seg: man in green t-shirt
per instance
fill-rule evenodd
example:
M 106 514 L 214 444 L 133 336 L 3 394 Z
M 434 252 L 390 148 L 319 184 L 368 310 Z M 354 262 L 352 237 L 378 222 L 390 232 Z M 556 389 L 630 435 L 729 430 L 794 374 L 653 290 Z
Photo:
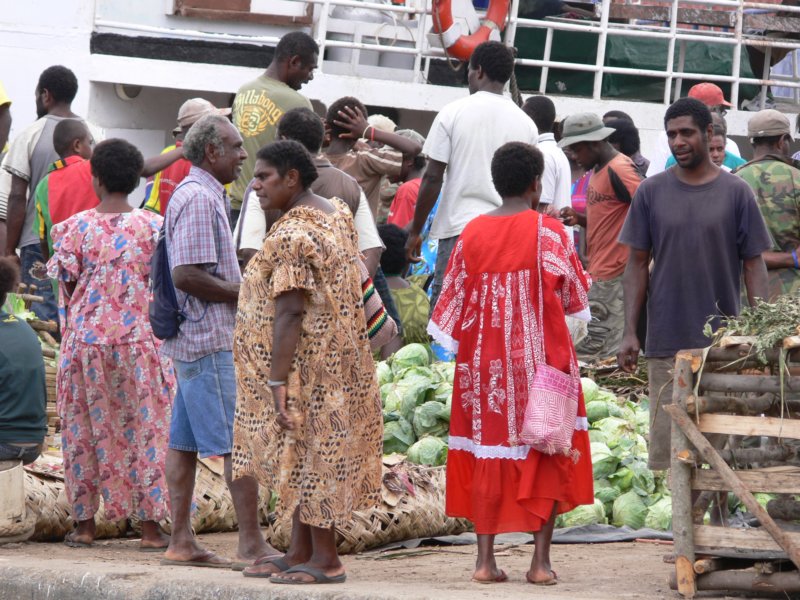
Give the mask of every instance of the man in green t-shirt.
M 754 191 L 757 203 L 771 237 L 773 248 L 764 254 L 769 276 L 769 292 L 770 300 L 781 294 L 800 295 L 800 264 L 797 259 L 800 248 L 800 170 L 790 157 L 791 127 L 788 117 L 776 110 L 769 109 L 760 111 L 751 118 L 748 124 L 748 134 L 754 149 L 754 159 L 739 168 L 734 173 L 747 182 Z
M 291 32 L 282 37 L 275 49 L 273 60 L 262 75 L 240 87 L 234 100 L 232 118 L 234 124 L 241 133 L 248 157 L 242 167 L 240 176 L 231 186 L 231 224 L 235 225 L 246 188 L 252 178 L 257 150 L 275 140 L 278 122 L 284 113 L 294 108 L 303 107 L 311 108 L 311 102 L 296 91 L 313 78 L 313 71 L 316 67 L 319 49 L 317 44 L 308 34 L 301 32 Z

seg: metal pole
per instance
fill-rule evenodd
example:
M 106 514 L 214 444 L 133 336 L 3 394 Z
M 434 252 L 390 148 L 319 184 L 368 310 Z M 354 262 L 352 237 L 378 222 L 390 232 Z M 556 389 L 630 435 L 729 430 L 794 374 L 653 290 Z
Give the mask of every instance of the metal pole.
M 419 82 L 421 75 L 421 65 L 423 56 L 426 26 L 427 10 L 427 0 L 416 0 L 415 8 L 421 9 L 418 14 L 416 34 L 417 38 L 415 44 L 417 52 L 414 59 L 414 67 L 413 82 Z
M 668 46 L 666 70 L 666 76 L 664 92 L 664 103 L 669 105 L 674 72 L 674 57 L 675 49 L 678 12 L 679 0 L 674 0 L 671 7 L 670 24 L 670 37 L 668 42 Z
M 686 47 L 686 40 L 680 40 L 679 54 L 678 65 L 678 70 L 681 75 L 677 80 L 677 83 L 675 87 L 675 94 L 673 100 L 677 100 L 681 97 L 683 80 L 683 74 L 685 69 Z
M 736 19 L 734 37 L 737 43 L 733 47 L 732 76 L 734 79 L 732 85 L 730 102 L 733 106 L 734 110 L 738 110 L 739 102 L 739 82 L 741 59 L 744 13 L 743 0 L 739 0 L 739 5 L 736 11 Z
M 767 81 L 770 77 L 772 47 L 768 47 L 764 48 L 764 63 L 762 71 L 762 78 Z M 759 108 L 764 110 L 767 95 L 768 85 L 762 83 L 759 98 Z M 756 76 L 755 72 L 753 76 Z
M 600 99 L 602 88 L 604 59 L 605 61 L 606 46 L 608 31 L 608 25 L 610 10 L 610 6 L 611 0 L 602 0 L 600 26 L 600 31 L 598 39 L 596 65 L 597 69 L 595 73 L 593 92 L 593 99 Z
M 544 61 L 549 63 L 551 56 L 552 43 L 554 30 L 551 28 L 546 29 L 546 37 L 543 58 Z M 540 94 L 545 94 L 549 75 L 549 67 L 545 66 L 541 68 L 539 90 Z
M 321 74 L 323 71 L 323 67 L 326 43 L 327 33 L 328 18 L 330 10 L 330 0 L 325 0 L 325 1 L 321 8 L 321 13 L 317 22 L 316 23 L 316 31 L 312 32 L 317 42 L 319 49 L 317 69 Z

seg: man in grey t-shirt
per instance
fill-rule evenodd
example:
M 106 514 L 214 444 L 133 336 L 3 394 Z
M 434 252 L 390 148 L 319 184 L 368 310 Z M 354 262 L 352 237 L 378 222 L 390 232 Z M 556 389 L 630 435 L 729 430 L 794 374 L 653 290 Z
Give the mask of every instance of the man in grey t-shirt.
M 685 98 L 674 102 L 665 113 L 664 122 L 671 151 L 677 162 L 676 166 L 644 181 L 638 188 L 619 238 L 620 242 L 630 247 L 630 256 L 624 275 L 625 329 L 618 355 L 619 364 L 630 373 L 635 369 L 640 348 L 636 332 L 640 312 L 646 296 L 648 321 L 645 354 L 647 358 L 651 410 L 649 466 L 653 469 L 667 469 L 670 462 L 670 418 L 659 406 L 671 402 L 674 355 L 681 349 L 704 347 L 710 343 L 703 333 L 705 322 L 713 315 L 712 325 L 717 328 L 722 317 L 737 315 L 740 309 L 740 281 L 743 274 L 749 302 L 768 297 L 767 270 L 761 254 L 771 247 L 769 236 L 752 192 L 744 182 L 714 165 L 709 156 L 708 139 L 712 131 L 712 118 L 707 107 L 695 99 Z M 648 269 L 651 258 L 655 261 L 652 273 Z
M 37 185 L 47 174 L 49 166 L 59 158 L 53 147 L 53 131 L 58 122 L 65 118 L 80 118 L 71 111 L 71 104 L 78 90 L 77 80 L 72 71 L 62 66 L 51 66 L 41 73 L 35 93 L 38 120 L 29 126 L 15 137 L 1 167 L 11 175 L 11 187 L 9 192 L 6 222 L 7 234 L 4 254 L 16 258 L 16 250 L 20 249 L 21 277 L 23 283 L 37 285 L 37 294 L 45 298 L 44 303 L 33 303 L 31 309 L 43 320 L 57 320 L 57 307 L 51 284 L 39 265 L 43 263 L 38 234 L 33 228 L 35 205 L 33 198 Z

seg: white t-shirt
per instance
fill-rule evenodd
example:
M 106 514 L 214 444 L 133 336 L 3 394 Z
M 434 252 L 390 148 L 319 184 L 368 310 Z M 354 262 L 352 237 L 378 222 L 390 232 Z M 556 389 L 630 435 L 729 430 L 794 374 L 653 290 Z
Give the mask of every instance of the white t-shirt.
M 664 171 L 667 163 L 672 154 L 669 148 L 666 132 L 661 132 L 657 139 L 656 146 L 650 157 L 650 163 L 647 172 L 647 178 Z M 738 157 L 742 156 L 736 142 L 730 138 L 726 138 L 726 145 L 725 150 Z
M 501 205 L 501 200 L 493 185 L 491 175 L 491 160 L 496 150 L 505 143 L 515 141 L 535 144 L 538 137 L 537 128 L 530 118 L 509 98 L 498 94 L 480 91 L 467 97 L 453 102 L 444 107 L 435 118 L 423 148 L 423 153 L 430 158 L 447 164 L 440 204 L 432 225 L 430 237 L 434 239 L 445 239 L 459 235 L 469 221 Z
M 241 240 L 238 249 L 245 249 L 260 250 L 267 233 L 266 228 L 266 219 L 255 191 L 251 191 L 247 199 L 245 211 L 241 212 L 233 234 L 233 239 L 238 240 L 239 232 L 241 228 Z M 376 247 L 385 248 L 378 233 L 366 196 L 362 190 L 358 207 L 354 219 L 354 224 L 357 234 L 359 251 L 363 252 Z
M 571 172 L 569 161 L 564 153 L 558 146 L 552 133 L 539 133 L 537 147 L 542 153 L 544 157 L 544 169 L 541 181 L 542 189 L 539 203 L 549 204 L 557 210 L 567 207 L 571 207 Z

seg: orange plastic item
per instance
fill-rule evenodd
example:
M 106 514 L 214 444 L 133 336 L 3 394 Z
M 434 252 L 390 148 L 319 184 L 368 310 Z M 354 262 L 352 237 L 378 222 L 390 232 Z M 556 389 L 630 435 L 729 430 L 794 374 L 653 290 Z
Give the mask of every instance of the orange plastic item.
M 469 35 L 461 35 L 453 45 L 446 48 L 447 54 L 464 61 L 469 60 L 476 47 L 481 43 L 489 40 L 492 29 L 503 31 L 508 13 L 510 0 L 491 0 L 484 23 L 477 31 Z M 441 34 L 445 32 L 454 24 L 450 0 L 434 0 L 433 7 L 434 18 L 433 23 L 433 32 Z

